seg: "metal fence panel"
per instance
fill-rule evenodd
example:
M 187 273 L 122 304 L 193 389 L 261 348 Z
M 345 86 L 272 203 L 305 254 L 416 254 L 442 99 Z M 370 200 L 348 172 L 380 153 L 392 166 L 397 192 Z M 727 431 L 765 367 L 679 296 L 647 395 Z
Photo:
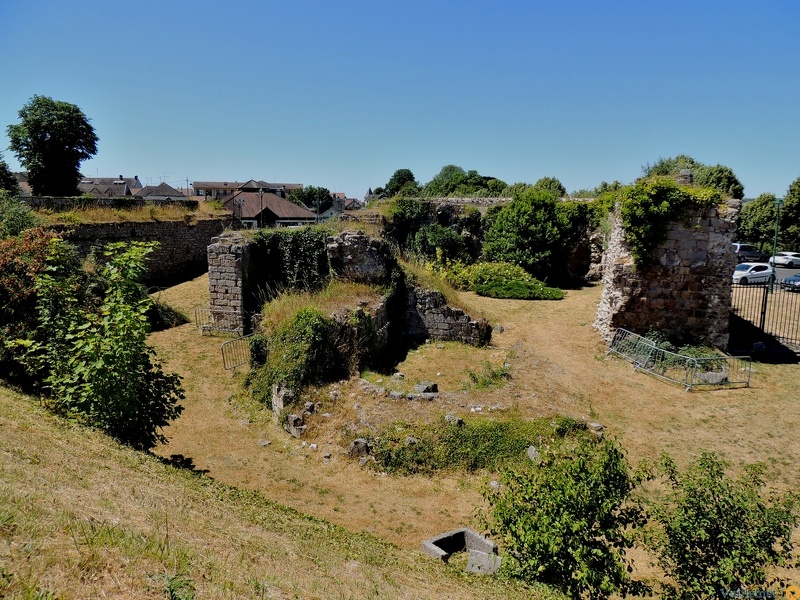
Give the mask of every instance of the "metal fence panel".
M 688 390 L 699 385 L 723 386 L 735 384 L 749 385 L 751 369 L 750 357 L 724 357 L 695 358 L 672 352 L 659 347 L 650 339 L 620 328 L 616 332 L 609 351 L 632 363 L 635 369 L 644 371 L 658 378 L 682 385 Z
M 223 343 L 221 349 L 223 361 L 223 365 L 226 370 L 234 370 L 238 367 L 250 362 L 250 347 L 249 342 L 253 334 L 249 334 Z
M 736 357 L 724 357 L 724 359 L 710 358 L 695 358 L 687 383 L 690 388 L 694 386 L 703 385 L 719 386 L 720 385 L 737 384 L 749 386 L 752 369 L 751 357 L 743 356 Z
M 796 351 L 800 351 L 800 293 L 781 289 L 779 284 L 775 284 L 770 291 L 769 285 L 732 285 L 731 307 L 734 314 L 749 322 L 787 346 L 793 347 Z
M 195 322 L 201 334 L 212 334 L 216 333 L 235 334 L 242 335 L 242 327 L 243 320 L 240 311 L 233 309 L 209 309 L 195 308 Z

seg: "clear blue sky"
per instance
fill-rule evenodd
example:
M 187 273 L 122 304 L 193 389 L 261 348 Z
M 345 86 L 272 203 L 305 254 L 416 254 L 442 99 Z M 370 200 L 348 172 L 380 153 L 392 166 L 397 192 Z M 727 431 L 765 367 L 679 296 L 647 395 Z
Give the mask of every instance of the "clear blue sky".
M 646 1 L 437 1 L 331 0 L 235 1 L 1 0 L 2 46 L 0 53 L 0 147 L 13 171 L 20 166 L 7 148 L 6 125 L 19 122 L 17 112 L 35 93 L 74 103 L 90 118 L 100 140 L 97 157 L 80 165 L 84 175 L 139 176 L 144 183 L 259 179 L 322 186 L 357 197 L 386 182 L 397 168 L 409 168 L 423 184 L 448 163 L 513 182 L 556 176 L 571 191 L 609 181 L 633 182 L 646 163 L 683 153 L 705 163 L 729 165 L 743 182 L 747 198 L 767 191 L 781 196 L 800 173 L 800 4 L 795 0 Z

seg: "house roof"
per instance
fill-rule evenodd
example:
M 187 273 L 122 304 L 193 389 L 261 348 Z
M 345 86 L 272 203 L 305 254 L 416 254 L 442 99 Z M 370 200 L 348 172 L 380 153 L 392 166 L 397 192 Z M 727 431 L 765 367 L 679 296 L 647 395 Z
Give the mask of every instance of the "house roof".
M 130 191 L 135 193 L 138 190 L 144 188 L 137 175 L 131 178 L 125 178 L 120 175 L 119 177 L 83 177 L 80 182 L 80 185 L 109 186 L 127 186 Z M 119 193 L 118 195 L 123 195 L 125 194 Z
M 162 183 L 157 186 L 146 186 L 137 192 L 135 195 L 143 198 L 154 197 L 185 198 L 184 194 L 166 183 Z
M 266 213 L 271 213 L 275 219 L 315 220 L 317 216 L 313 212 L 286 200 L 270 192 L 264 192 L 263 197 L 263 208 Z M 226 197 L 222 204 L 236 216 L 247 219 L 257 219 L 262 210 L 262 200 L 258 192 L 250 192 L 240 191 Z
M 131 196 L 131 191 L 125 181 L 121 182 L 122 185 L 116 184 L 101 184 L 87 183 L 83 181 L 78 185 L 79 191 L 85 194 L 89 194 L 96 197 L 106 198 L 124 196 Z
M 303 184 L 297 183 L 273 183 L 252 179 L 246 182 L 230 181 L 194 181 L 193 184 L 194 189 L 241 189 L 245 187 L 258 189 L 259 188 L 284 188 L 288 191 L 298 189 L 303 189 Z

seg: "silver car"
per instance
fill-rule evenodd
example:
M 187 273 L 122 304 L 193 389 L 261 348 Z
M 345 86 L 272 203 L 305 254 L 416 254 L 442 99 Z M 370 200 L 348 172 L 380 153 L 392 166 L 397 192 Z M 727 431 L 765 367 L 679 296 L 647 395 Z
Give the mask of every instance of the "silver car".
M 800 253 L 784 251 L 776 253 L 774 257 L 770 257 L 769 264 L 778 267 L 783 267 L 792 268 L 800 266 Z
M 732 276 L 732 283 L 744 285 L 758 283 L 769 283 L 770 279 L 774 277 L 774 270 L 768 263 L 754 263 L 744 262 L 736 266 Z

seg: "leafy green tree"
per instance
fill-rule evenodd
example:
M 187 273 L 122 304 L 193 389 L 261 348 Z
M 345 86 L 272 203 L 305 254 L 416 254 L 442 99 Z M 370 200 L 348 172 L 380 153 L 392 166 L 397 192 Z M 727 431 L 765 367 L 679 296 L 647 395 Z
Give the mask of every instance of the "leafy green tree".
M 706 166 L 705 165 L 695 169 L 693 176 L 693 183 L 699 186 L 712 188 L 717 190 L 722 193 L 724 197 L 737 199 L 741 200 L 744 196 L 744 187 L 730 168 L 722 165 Z
M 290 193 L 288 199 L 297 204 L 302 205 L 318 213 L 322 213 L 329 209 L 333 204 L 333 197 L 331 193 L 328 189 L 323 187 L 308 186 L 301 189 L 295 190 Z
M 0 238 L 4 238 L 18 235 L 23 231 L 38 225 L 40 221 L 23 202 L 16 198 L 11 196 L 7 190 L 0 190 Z
M 502 191 L 501 197 L 506 197 L 517 198 L 528 189 L 532 188 L 532 185 L 527 183 L 522 182 L 518 182 L 508 186 Z
M 15 153 L 20 163 L 28 174 L 28 180 L 35 195 L 56 196 L 68 196 L 79 195 L 78 186 L 80 177 L 79 166 L 82 161 L 90 158 L 97 153 L 97 137 L 90 121 L 77 106 L 63 101 L 56 101 L 49 97 L 36 95 L 18 112 L 21 123 L 8 126 L 7 131 L 10 142 L 9 148 Z
M 687 169 L 694 170 L 700 163 L 690 156 L 682 154 L 672 158 L 661 158 L 653 164 L 648 164 L 642 167 L 643 177 L 650 177 L 659 176 L 672 177 L 677 176 L 682 169 Z
M 153 243 L 109 244 L 103 253 L 105 259 L 98 272 L 104 288 L 96 306 L 80 299 L 80 275 L 65 266 L 63 241 L 51 242 L 50 268 L 37 278 L 39 329 L 39 342 L 29 343 L 31 365 L 46 366 L 48 374 L 45 381 L 50 391 L 51 405 L 59 413 L 103 430 L 123 443 L 144 451 L 166 440 L 160 430 L 181 414 L 183 408 L 177 403 L 185 397 L 178 375 L 164 373 L 160 362 L 145 339 L 150 329 L 146 315 L 151 302 L 138 281 L 144 271 L 145 257 L 152 251 Z
M 775 194 L 765 193 L 760 195 L 754 200 L 743 205 L 739 215 L 739 221 L 736 236 L 736 240 L 756 244 L 759 248 L 770 247 L 774 240 L 775 216 Z
M 494 197 L 492 198 L 502 197 L 504 191 L 508 186 L 505 182 L 499 179 L 495 178 L 490 178 L 486 181 L 487 197 Z
M 397 197 L 390 206 L 389 215 L 390 220 L 386 233 L 399 244 L 402 249 L 407 247 L 417 231 L 429 222 L 428 203 L 413 198 L 403 197 Z
M 485 260 L 492 262 L 506 262 L 519 265 L 536 277 L 543 280 L 552 274 L 557 251 L 560 247 L 560 231 L 555 199 L 549 191 L 530 188 L 520 196 L 491 216 L 491 225 L 484 236 L 483 255 Z
M 438 259 L 467 261 L 472 260 L 466 243 L 462 236 L 451 228 L 443 226 L 437 223 L 423 225 L 415 234 L 411 242 L 411 250 L 416 254 L 429 260 L 434 260 Z
M 574 448 L 568 444 L 541 449 L 541 463 L 535 466 L 507 470 L 503 474 L 500 488 L 484 492 L 490 508 L 484 519 L 490 533 L 498 540 L 504 551 L 507 568 L 515 576 L 528 581 L 545 583 L 557 588 L 573 599 L 589 598 L 594 599 L 608 598 L 613 594 L 645 591 L 644 585 L 630 578 L 632 568 L 625 551 L 633 545 L 632 530 L 644 524 L 643 512 L 631 499 L 631 493 L 638 484 L 638 478 L 633 475 L 619 445 L 611 439 L 600 441 L 584 438 Z
M 17 178 L 11 171 L 4 159 L 2 153 L 0 153 L 0 191 L 7 191 L 11 196 L 15 196 L 19 194 L 19 186 Z
M 534 189 L 538 189 L 550 192 L 552 194 L 557 198 L 562 198 L 567 195 L 567 190 L 557 178 L 553 177 L 542 177 L 533 186 Z
M 702 187 L 709 187 L 717 190 L 726 197 L 740 199 L 744 198 L 744 187 L 730 168 L 722 165 L 708 166 L 687 155 L 679 155 L 673 158 L 661 158 L 655 164 L 643 166 L 643 173 L 646 178 L 661 176 L 676 178 L 682 169 L 688 169 L 692 171 L 694 185 Z
M 464 169 L 455 165 L 446 165 L 423 188 L 422 195 L 426 197 L 450 197 L 457 188 L 465 181 L 467 174 Z
M 779 240 L 780 248 L 792 251 L 800 247 L 800 176 L 789 187 L 784 197 L 784 201 L 780 211 L 780 223 Z
M 748 466 L 739 478 L 732 479 L 725 475 L 725 464 L 713 453 L 705 452 L 681 474 L 670 456 L 663 455 L 660 470 L 669 489 L 667 497 L 652 504 L 652 514 L 658 526 L 649 543 L 657 554 L 660 565 L 674 582 L 665 584 L 665 596 L 670 598 L 693 599 L 719 598 L 723 591 L 762 588 L 767 582 L 766 567 L 787 564 L 792 560 L 792 533 L 798 523 L 797 496 L 763 498 L 762 491 L 764 485 L 763 468 L 755 465 Z
M 408 169 L 397 169 L 385 186 L 385 191 L 388 196 L 393 197 L 401 194 L 407 196 L 416 196 L 419 190 L 419 186 L 412 171 Z

